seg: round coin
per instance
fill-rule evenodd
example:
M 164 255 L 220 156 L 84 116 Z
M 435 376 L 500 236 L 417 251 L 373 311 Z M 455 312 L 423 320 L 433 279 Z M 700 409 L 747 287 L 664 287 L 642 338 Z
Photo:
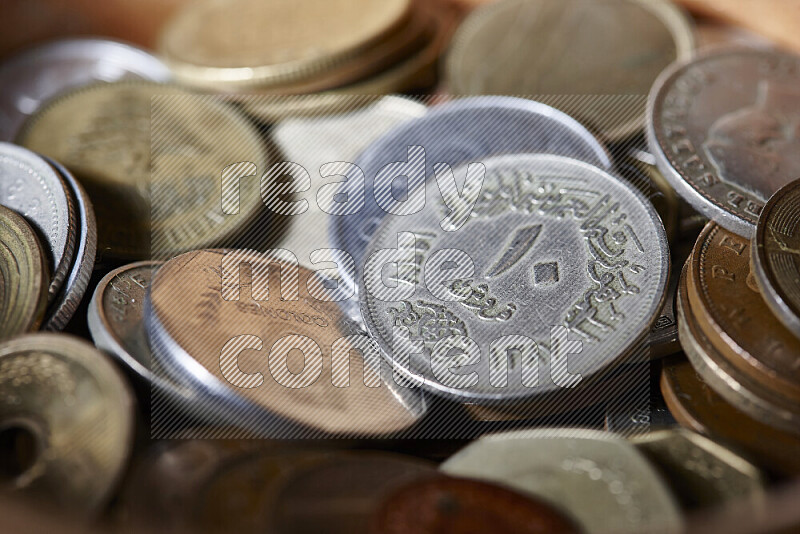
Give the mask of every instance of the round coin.
M 20 337 L 0 344 L 0 440 L 7 449 L 2 451 L 4 458 L 18 458 L 16 469 L 6 475 L 5 483 L 15 490 L 33 496 L 45 497 L 71 511 L 87 514 L 97 513 L 119 481 L 127 463 L 133 440 L 133 400 L 126 384 L 114 366 L 98 351 L 86 342 L 69 336 L 56 334 L 36 334 Z
M 767 304 L 783 324 L 800 340 L 800 179 L 795 181 L 779 190 L 768 202 L 759 219 L 752 247 L 752 260 L 757 283 Z M 795 354 L 795 359 L 800 349 Z
M 527 399 L 570 389 L 608 373 L 635 348 L 652 325 L 663 304 L 670 264 L 665 231 L 654 209 L 644 196 L 625 181 L 591 165 L 559 156 L 537 155 L 510 155 L 483 160 L 485 179 L 474 206 L 451 212 L 441 198 L 427 203 L 422 211 L 410 217 L 387 216 L 375 234 L 359 290 L 363 317 L 368 330 L 396 369 L 431 390 L 460 401 L 503 401 Z M 382 280 L 383 264 L 392 249 L 399 251 L 396 281 L 401 290 L 391 290 Z M 449 228 L 446 220 L 464 220 L 463 227 Z M 458 177 L 467 174 L 465 166 L 454 171 Z
M 37 328 L 43 317 L 47 301 L 48 277 L 44 254 L 34 231 L 21 216 L 7 208 L 0 206 L 0 299 L 0 340 L 4 340 Z
M 587 125 L 605 139 L 617 141 L 633 134 L 644 127 L 644 99 L 660 72 L 675 60 L 690 58 L 694 47 L 693 33 L 687 16 L 671 3 L 645 0 L 607 0 L 602 2 L 529 0 L 504 0 L 475 10 L 458 29 L 446 61 L 446 72 L 450 91 L 456 94 L 494 94 L 528 96 L 543 95 L 581 95 L 562 99 L 555 106 Z
M 681 196 L 702 214 L 729 230 L 750 238 L 765 202 L 781 187 L 800 175 L 800 57 L 778 52 L 743 49 L 707 52 L 689 62 L 678 62 L 662 74 L 651 92 L 648 107 L 648 142 L 660 170 Z

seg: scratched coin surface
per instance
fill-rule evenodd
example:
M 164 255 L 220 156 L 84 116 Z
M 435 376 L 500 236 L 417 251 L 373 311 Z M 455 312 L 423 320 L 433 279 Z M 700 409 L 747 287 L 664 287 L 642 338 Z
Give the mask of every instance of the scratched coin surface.
M 460 206 L 450 214 L 441 197 L 430 199 L 421 212 L 410 216 L 386 216 L 370 246 L 364 275 L 359 292 L 365 324 L 393 365 L 435 391 L 462 400 L 482 401 L 520 399 L 575 386 L 582 380 L 602 375 L 628 354 L 653 323 L 663 303 L 670 264 L 664 229 L 651 204 L 629 184 L 591 165 L 558 156 L 514 155 L 483 160 L 486 172 L 482 190 L 476 196 L 474 208 Z M 399 268 L 384 278 L 380 270 L 388 249 L 405 248 Z M 403 292 L 379 289 L 396 282 Z M 461 166 L 454 171 L 457 176 L 465 176 L 467 169 Z M 460 218 L 466 221 L 458 228 L 449 225 Z M 554 361 L 553 343 L 562 349 Z M 452 201 L 454 192 L 445 194 Z
M 458 29 L 446 61 L 447 80 L 454 94 L 551 95 L 573 95 L 554 105 L 593 129 L 606 139 L 617 141 L 643 129 L 645 113 L 644 99 L 660 72 L 675 60 L 691 57 L 695 40 L 686 14 L 671 3 L 642 0 L 607 0 L 596 2 L 569 0 L 554 2 L 543 0 L 503 0 L 474 11 Z
M 800 340 L 800 180 L 796 180 L 778 191 L 768 202 L 759 220 L 753 242 L 752 259 L 758 285 L 767 304 L 784 325 Z
M 442 464 L 439 469 L 448 475 L 492 481 L 538 498 L 571 515 L 584 531 L 591 533 L 680 532 L 683 522 L 676 502 L 657 472 L 634 446 L 612 433 L 577 429 L 535 429 L 484 436 L 461 450 Z
M 676 63 L 660 76 L 649 97 L 648 142 L 659 168 L 680 195 L 702 214 L 729 230 L 750 238 L 764 204 L 779 188 L 800 176 L 800 57 L 779 52 L 749 49 L 734 49 L 706 53 L 689 62 Z

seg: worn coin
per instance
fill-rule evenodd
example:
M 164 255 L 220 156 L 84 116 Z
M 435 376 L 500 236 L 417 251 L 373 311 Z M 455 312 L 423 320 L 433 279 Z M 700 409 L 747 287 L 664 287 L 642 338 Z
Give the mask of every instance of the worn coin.
M 446 60 L 446 73 L 450 91 L 457 94 L 550 95 L 571 95 L 554 105 L 590 127 L 607 140 L 618 141 L 644 128 L 644 100 L 634 95 L 645 96 L 662 70 L 675 60 L 690 58 L 694 47 L 694 39 L 688 17 L 671 3 L 642 0 L 606 0 L 598 2 L 575 0 L 552 2 L 545 0 L 503 0 L 474 11 L 457 31 Z
M 34 229 L 43 245 L 51 276 L 48 289 L 48 300 L 52 303 L 67 278 L 75 252 L 77 237 L 77 216 L 74 205 L 70 200 L 70 193 L 67 185 L 57 171 L 38 155 L 21 147 L 7 143 L 0 143 L 0 203 L 22 215 Z
M 11 141 L 27 117 L 33 114 L 49 99 L 63 92 L 95 82 L 113 82 L 121 80 L 139 79 L 165 82 L 171 78 L 170 71 L 159 59 L 144 51 L 129 44 L 96 38 L 74 38 L 55 41 L 32 48 L 0 63 L 0 84 L 4 89 L 0 97 L 0 140 Z
M 746 49 L 707 52 L 689 62 L 676 63 L 660 76 L 651 93 L 648 106 L 648 142 L 659 168 L 678 193 L 702 214 L 729 230 L 747 237 L 752 235 L 764 204 L 779 188 L 800 175 L 800 57 L 778 52 Z
M 485 436 L 469 445 L 441 465 L 440 470 L 449 475 L 492 481 L 538 498 L 574 517 L 584 531 L 593 533 L 614 532 L 681 532 L 682 520 L 677 504 L 657 472 L 633 445 L 611 433 L 576 429 L 536 429 Z
M 628 183 L 592 165 L 559 156 L 537 155 L 510 155 L 482 160 L 486 171 L 483 186 L 473 207 L 448 208 L 440 198 L 426 204 L 422 211 L 410 217 L 387 216 L 374 236 L 359 291 L 364 322 L 393 366 L 427 388 L 460 401 L 496 401 L 528 398 L 569 389 L 604 375 L 639 345 L 663 305 L 670 263 L 664 228 L 649 201 Z M 405 249 L 394 278 L 403 291 L 391 290 L 383 283 L 381 270 L 390 249 Z M 448 227 L 447 219 L 467 221 L 459 228 Z M 466 175 L 466 167 L 456 167 L 455 175 Z M 580 357 L 567 354 L 579 350 Z
M 37 329 L 42 320 L 47 302 L 47 290 L 49 279 L 43 251 L 33 230 L 22 217 L 10 209 L 0 206 L 0 320 L 0 340 L 11 338 L 22 333 Z
M 800 340 L 800 180 L 796 180 L 778 191 L 768 202 L 759 219 L 752 246 L 752 260 L 757 283 L 767 304 L 783 324 Z
M 480 481 L 440 476 L 421 479 L 405 485 L 388 497 L 375 515 L 371 532 L 375 534 L 455 534 L 479 532 L 534 534 L 577 533 L 578 529 L 572 520 L 551 506 L 500 486 Z
M 84 341 L 69 336 L 56 334 L 33 334 L 0 343 L 0 438 L 8 449 L 3 451 L 4 458 L 17 458 L 17 466 L 5 479 L 10 488 L 31 496 L 43 497 L 73 512 L 87 514 L 97 513 L 118 483 L 127 463 L 133 440 L 133 400 L 126 383 L 113 365 L 100 352 Z

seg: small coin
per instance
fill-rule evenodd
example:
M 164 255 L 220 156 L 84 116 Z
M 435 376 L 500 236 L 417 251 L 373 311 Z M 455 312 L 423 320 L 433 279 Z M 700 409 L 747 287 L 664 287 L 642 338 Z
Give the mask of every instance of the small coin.
M 128 460 L 133 440 L 133 400 L 126 384 L 114 366 L 98 351 L 86 342 L 69 336 L 56 334 L 34 334 L 20 337 L 0 344 L 0 440 L 8 449 L 3 451 L 3 457 L 9 460 L 9 471 L 5 473 L 5 481 L 10 487 L 27 495 L 45 498 L 73 512 L 92 514 L 98 512 L 118 483 Z
M 47 289 L 49 280 L 43 251 L 33 230 L 21 216 L 7 208 L 0 206 L 0 298 L 0 340 L 8 339 L 25 332 L 35 330 L 42 321 L 47 301 Z
M 593 533 L 614 532 L 680 532 L 683 521 L 676 503 L 659 475 L 634 446 L 611 433 L 573 429 L 536 429 L 485 436 L 469 445 L 441 465 L 440 470 L 449 475 L 491 481 L 540 499 L 574 517 L 583 530 Z
M 800 437 L 776 429 L 754 419 L 729 403 L 705 382 L 685 357 L 676 357 L 665 360 L 661 380 L 661 389 L 669 409 L 682 426 L 700 433 L 733 449 L 758 465 L 767 469 L 772 473 L 791 475 L 800 474 L 800 457 L 796 454 L 800 447 Z
M 752 245 L 752 260 L 757 283 L 767 304 L 783 324 L 800 340 L 800 180 L 797 180 L 781 189 L 770 199 L 760 217 Z
M 747 49 L 708 52 L 688 62 L 676 63 L 660 76 L 649 97 L 648 143 L 661 171 L 681 196 L 702 214 L 729 230 L 750 238 L 765 203 L 779 188 L 800 175 L 800 85 L 800 57 L 778 52 Z
M 34 229 L 42 244 L 47 246 L 44 250 L 52 277 L 48 289 L 48 300 L 52 304 L 69 274 L 75 251 L 77 238 L 77 216 L 74 205 L 70 200 L 70 193 L 67 185 L 57 171 L 38 155 L 21 147 L 7 143 L 0 143 L 0 203 L 22 215 Z
M 573 521 L 551 506 L 496 485 L 479 481 L 438 476 L 424 479 L 407 484 L 386 499 L 373 520 L 372 533 L 377 534 L 453 534 L 479 532 L 508 533 L 575 533 L 579 532 Z
M 49 99 L 63 92 L 95 82 L 112 82 L 121 80 L 140 79 L 164 82 L 171 78 L 170 71 L 160 60 L 146 52 L 129 44 L 94 38 L 78 38 L 54 41 L 25 51 L 4 61 L 0 66 L 0 84 L 4 89 L 0 99 L 0 140 L 11 141 L 26 119 L 35 112 Z
M 644 128 L 644 100 L 630 97 L 637 95 L 646 96 L 660 72 L 675 60 L 690 58 L 694 47 L 694 38 L 687 16 L 671 3 L 636 0 L 606 0 L 601 2 L 528 0 L 504 0 L 475 10 L 458 29 L 446 61 L 446 72 L 450 90 L 456 94 L 549 95 L 580 95 L 562 99 L 555 106 L 581 121 L 607 140 L 618 141 Z M 596 95 L 603 95 L 607 101 L 596 99 Z

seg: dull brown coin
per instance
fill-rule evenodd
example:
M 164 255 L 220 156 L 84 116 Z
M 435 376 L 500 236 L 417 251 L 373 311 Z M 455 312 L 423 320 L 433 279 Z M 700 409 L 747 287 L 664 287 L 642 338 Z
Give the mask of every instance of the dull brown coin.
M 393 493 L 384 501 L 373 521 L 372 534 L 452 534 L 481 532 L 530 534 L 539 533 L 579 533 L 579 529 L 572 520 L 550 505 L 507 489 L 501 486 L 475 480 L 439 476 L 419 480 L 406 485 Z

